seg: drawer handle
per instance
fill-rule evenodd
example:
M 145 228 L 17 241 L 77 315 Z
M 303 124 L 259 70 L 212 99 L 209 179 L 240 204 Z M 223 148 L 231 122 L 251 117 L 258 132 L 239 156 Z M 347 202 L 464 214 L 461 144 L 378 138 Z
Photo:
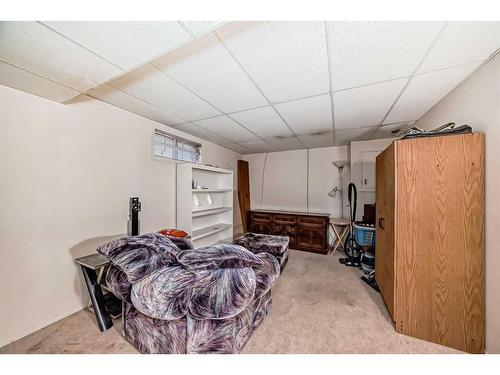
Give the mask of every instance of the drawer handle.
M 382 217 L 381 216 L 378 220 L 378 224 L 379 228 L 384 229 L 386 228 L 384 228 L 385 224 L 385 219 Z

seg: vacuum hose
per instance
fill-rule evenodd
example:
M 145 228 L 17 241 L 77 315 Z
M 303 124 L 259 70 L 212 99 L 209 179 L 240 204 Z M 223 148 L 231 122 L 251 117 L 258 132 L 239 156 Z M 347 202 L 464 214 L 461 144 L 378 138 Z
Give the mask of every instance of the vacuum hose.
M 350 209 L 350 215 L 351 223 L 355 222 L 356 211 L 357 205 L 357 190 L 355 184 L 351 183 L 348 186 L 348 197 Z M 354 200 L 353 198 L 354 195 Z

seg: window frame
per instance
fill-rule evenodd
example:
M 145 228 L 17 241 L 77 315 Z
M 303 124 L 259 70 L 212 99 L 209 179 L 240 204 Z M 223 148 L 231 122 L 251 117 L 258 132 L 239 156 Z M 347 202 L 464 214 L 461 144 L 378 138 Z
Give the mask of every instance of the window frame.
M 160 129 L 155 128 L 152 134 L 151 152 L 153 160 L 168 161 L 172 161 L 182 163 L 187 163 L 200 164 L 201 160 L 201 149 L 202 145 L 199 143 L 167 132 Z M 156 148 L 157 144 L 156 135 L 171 139 L 175 142 L 172 147 L 173 149 L 173 153 L 172 157 L 164 156 L 156 153 Z M 190 160 L 186 160 L 179 158 L 179 151 L 182 150 L 181 144 L 185 144 L 194 147 L 197 156 L 196 161 Z

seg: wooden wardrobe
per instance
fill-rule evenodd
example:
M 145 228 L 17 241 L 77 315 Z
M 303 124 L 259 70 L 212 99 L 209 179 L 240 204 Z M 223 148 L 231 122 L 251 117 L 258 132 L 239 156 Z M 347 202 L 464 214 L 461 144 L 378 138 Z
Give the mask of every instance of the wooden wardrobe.
M 404 334 L 472 353 L 484 353 L 484 135 L 479 133 L 396 140 L 376 158 L 376 279 L 397 331 Z

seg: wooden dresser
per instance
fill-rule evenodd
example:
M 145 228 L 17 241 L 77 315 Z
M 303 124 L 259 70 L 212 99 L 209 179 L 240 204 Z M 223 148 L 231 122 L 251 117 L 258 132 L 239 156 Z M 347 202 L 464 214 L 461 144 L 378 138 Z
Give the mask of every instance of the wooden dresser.
M 397 140 L 376 158 L 376 279 L 384 300 L 395 323 L 396 330 L 400 333 L 472 353 L 482 353 L 484 349 L 484 140 L 483 134 L 470 134 L 401 140 Z
M 265 210 L 251 210 L 249 213 L 249 232 L 287 236 L 291 239 L 289 247 L 293 249 L 325 254 L 328 252 L 328 232 L 329 214 L 317 214 L 301 212 L 296 212 Z

